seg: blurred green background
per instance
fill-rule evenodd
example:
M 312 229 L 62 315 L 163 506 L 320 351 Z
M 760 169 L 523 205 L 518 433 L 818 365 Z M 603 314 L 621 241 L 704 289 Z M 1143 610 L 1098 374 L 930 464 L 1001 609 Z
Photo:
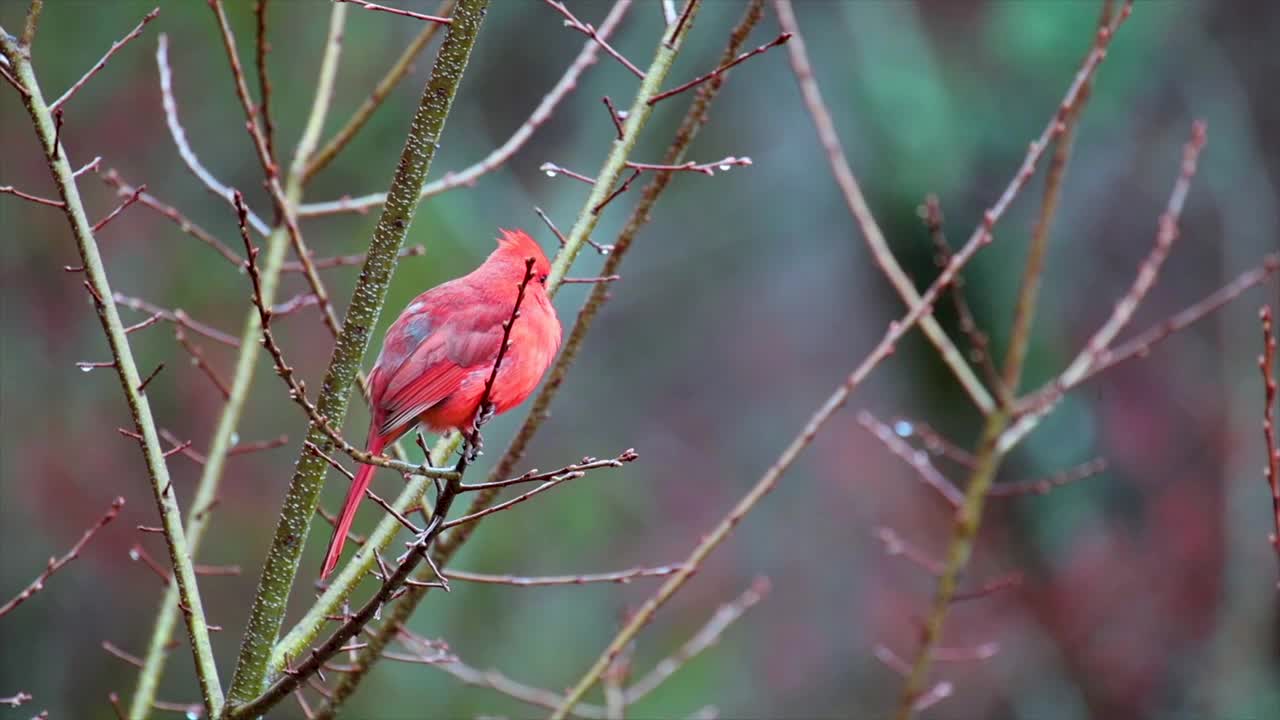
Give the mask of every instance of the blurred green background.
M 810 414 L 902 310 L 840 200 L 781 48 L 735 70 L 689 156 L 701 162 L 748 154 L 754 167 L 676 178 L 641 237 L 525 464 L 544 468 L 637 447 L 640 462 L 578 481 L 485 523 L 454 565 L 483 573 L 595 572 L 678 561 L 756 479 Z M 994 659 L 936 667 L 957 689 L 931 718 L 1264 718 L 1280 713 L 1275 557 L 1268 545 L 1270 505 L 1261 472 L 1258 306 L 1278 299 L 1275 282 L 1077 392 L 1010 459 L 1001 479 L 1033 478 L 1101 455 L 1109 472 L 1048 494 L 994 503 L 984 524 L 970 582 L 1022 570 L 1023 586 L 954 608 L 944 644 L 1000 643 Z M 980 419 L 917 332 L 832 421 L 780 485 L 642 635 L 633 653 L 637 674 L 667 655 L 758 574 L 771 578 L 773 592 L 714 647 L 633 709 L 634 718 L 682 717 L 711 704 L 725 717 L 883 717 L 892 708 L 902 681 L 871 656 L 877 642 L 907 656 L 934 585 L 916 566 L 883 554 L 873 529 L 885 525 L 939 557 L 949 528 L 947 512 L 901 462 L 856 424 L 856 409 L 924 420 L 970 446 Z M 129 419 L 113 374 L 77 371 L 75 361 L 107 359 L 105 341 L 78 278 L 60 268 L 78 262 L 65 219 L 55 210 L 0 195 L 0 596 L 15 594 L 120 494 L 128 507 L 39 597 L 0 621 L 0 697 L 27 690 L 37 699 L 0 717 L 111 718 L 107 692 L 132 693 L 136 670 L 102 651 L 103 640 L 142 655 L 161 588 L 156 576 L 128 556 L 135 542 L 163 557 L 160 541 L 133 528 L 157 521 L 139 452 L 114 430 Z M 1028 388 L 1055 375 L 1106 316 L 1150 246 L 1194 117 L 1208 120 L 1209 136 L 1175 251 L 1132 330 L 1142 329 L 1202 297 L 1277 247 L 1280 102 L 1274 95 L 1280 13 L 1273 3 L 1140 2 L 1110 50 L 1082 124 L 1057 221 L 1027 375 Z M 936 192 L 957 245 L 996 197 L 1055 108 L 1091 40 L 1099 5 L 1065 0 L 921 2 L 798 0 L 799 20 L 845 148 L 893 248 L 922 287 L 937 271 L 917 207 Z M 212 17 L 204 2 L 162 2 L 162 14 L 67 106 L 62 139 L 77 166 L 96 156 L 236 247 L 232 213 L 186 172 L 164 127 L 154 57 L 157 33 L 168 33 L 179 109 L 193 148 L 221 181 L 244 190 L 260 215 L 271 216 Z M 536 204 L 567 230 L 588 188 L 537 170 L 547 160 L 594 176 L 614 134 L 599 97 L 627 105 L 637 80 L 604 57 L 514 159 L 476 184 L 426 201 L 408 238 L 428 251 L 399 265 L 378 334 L 414 295 L 481 262 L 499 227 L 526 227 L 550 250 L 555 242 L 532 211 Z M 463 661 L 554 690 L 572 683 L 659 580 L 629 584 L 525 589 L 460 583 L 421 606 L 412 627 L 447 642 Z M 245 573 L 201 583 L 219 661 L 228 676 L 305 421 L 263 359 L 240 436 L 242 443 L 289 434 L 286 447 L 229 460 L 217 515 L 199 560 L 242 565 Z M 583 44 L 542 2 L 495 0 L 460 92 L 431 176 L 472 164 L 517 129 Z M 99 237 L 114 286 L 238 335 L 249 289 L 246 278 L 156 213 L 135 205 Z M 348 708 L 360 718 L 533 717 L 544 713 L 426 667 L 383 662 Z M 46 96 L 57 96 L 153 6 L 141 2 L 48 1 L 33 55 Z M 328 14 L 323 2 L 275 0 L 270 63 L 279 146 L 291 154 L 312 95 Z M 435 50 L 430 48 L 352 146 L 307 189 L 308 201 L 385 190 Z M 147 393 L 160 424 L 204 450 L 222 400 L 161 325 L 132 335 L 141 366 L 168 365 Z M 1001 350 L 1041 186 L 1036 178 L 966 275 L 969 299 Z M 351 8 L 329 133 L 340 126 L 419 28 L 414 21 Z M 0 86 L 0 184 L 55 194 L 16 91 Z M 708 0 L 668 86 L 712 68 L 743 2 Z M 315 388 L 332 346 L 313 309 L 277 323 L 290 358 Z M 369 214 L 306 221 L 307 242 L 321 255 L 361 252 L 377 217 Z M 661 28 L 660 3 L 638 0 L 613 44 L 643 68 Z M 688 100 L 661 103 L 632 159 L 658 161 Z M 186 642 L 174 651 L 160 696 L 172 702 L 197 698 Z M 294 600 L 300 613 L 329 530 L 313 531 Z M 610 243 L 639 194 L 631 191 L 607 208 L 594 239 Z M 244 62 L 252 68 L 252 3 L 229 6 Z M 79 184 L 95 216 L 116 205 L 110 188 L 88 175 Z M 486 431 L 491 463 L 521 417 L 516 411 Z M 199 468 L 177 457 L 170 464 L 185 503 Z M 325 270 L 340 311 L 357 271 Z M 556 297 L 567 325 L 588 291 L 575 284 Z M 0 21 L 11 33 L 21 26 L 25 2 L 2 0 Z M 571 8 L 598 24 L 608 4 L 578 0 Z M 323 503 L 335 507 L 346 485 L 331 472 Z M 215 365 L 229 375 L 231 352 L 204 342 Z M 572 274 L 594 275 L 602 259 L 587 251 Z M 778 34 L 771 9 L 749 44 Z M 357 406 L 347 432 L 362 438 L 367 414 Z M 405 0 L 397 6 L 431 13 L 436 5 Z M 389 493 L 397 481 L 387 472 L 374 481 Z M 303 290 L 293 275 L 279 297 Z M 287 703 L 271 717 L 301 716 Z

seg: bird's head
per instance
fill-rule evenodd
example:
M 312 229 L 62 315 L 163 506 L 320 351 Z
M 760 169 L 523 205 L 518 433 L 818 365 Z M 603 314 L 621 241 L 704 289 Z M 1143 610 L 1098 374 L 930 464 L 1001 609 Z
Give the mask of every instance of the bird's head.
M 494 254 L 494 259 L 500 259 L 518 267 L 519 274 L 523 279 L 525 264 L 530 257 L 534 259 L 534 273 L 531 285 L 544 286 L 551 271 L 551 265 L 541 247 L 535 240 L 522 230 L 511 230 L 501 229 L 497 249 Z

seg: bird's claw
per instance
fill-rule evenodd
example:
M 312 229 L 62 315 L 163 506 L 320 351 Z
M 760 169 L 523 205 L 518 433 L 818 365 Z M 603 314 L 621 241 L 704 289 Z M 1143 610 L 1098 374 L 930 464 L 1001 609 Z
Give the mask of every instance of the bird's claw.
M 465 437 L 463 452 L 465 460 L 469 463 L 473 462 L 482 454 L 483 442 L 482 437 L 477 428 Z

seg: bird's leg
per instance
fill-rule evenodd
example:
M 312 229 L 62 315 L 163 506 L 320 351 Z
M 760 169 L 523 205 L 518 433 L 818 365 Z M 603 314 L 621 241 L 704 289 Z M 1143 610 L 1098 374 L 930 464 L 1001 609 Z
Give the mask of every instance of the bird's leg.
M 482 452 L 483 442 L 480 428 L 494 416 L 495 412 L 492 403 L 484 403 L 478 410 L 469 432 L 464 433 L 464 456 L 467 462 L 474 462 Z

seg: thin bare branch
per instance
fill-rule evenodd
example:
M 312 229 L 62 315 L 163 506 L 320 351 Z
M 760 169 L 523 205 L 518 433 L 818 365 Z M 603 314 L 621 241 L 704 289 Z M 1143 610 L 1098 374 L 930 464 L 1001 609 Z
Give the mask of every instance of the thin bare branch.
M 444 523 L 443 527 L 446 529 L 469 523 L 488 515 L 506 510 L 554 487 L 564 482 L 585 476 L 585 472 L 577 470 L 554 475 L 532 490 L 509 500 Z M 605 465 L 605 467 L 618 467 L 624 462 L 635 460 L 638 456 L 633 450 L 629 450 L 618 457 L 618 463 Z
M 82 550 L 98 531 L 117 517 L 125 502 L 124 498 L 117 497 L 105 515 L 83 533 L 81 537 L 66 554 L 60 557 L 50 558 L 46 568 L 25 588 L 9 601 L 0 606 L 0 617 L 7 615 L 44 588 L 50 577 L 68 563 L 77 558 Z
M 997 395 L 1008 394 L 1003 388 L 1003 379 L 993 360 L 988 336 L 979 327 L 975 316 L 966 298 L 964 277 L 958 277 L 951 287 L 950 295 L 958 317 L 961 332 L 968 338 L 970 346 L 970 359 L 981 367 L 989 387 L 996 389 Z M 935 248 L 935 258 L 938 268 L 945 267 L 953 252 L 946 238 L 942 211 L 938 198 L 932 194 L 926 197 L 921 214 Z
M 148 13 L 132 31 L 120 40 L 113 43 L 104 56 L 60 97 L 49 105 L 51 112 L 56 112 L 85 84 L 98 72 L 102 69 L 113 55 L 119 50 L 140 35 L 146 25 L 157 17 L 160 11 L 158 7 Z
M 573 29 L 585 35 L 602 48 L 612 57 L 629 70 L 633 75 L 643 80 L 645 76 L 643 72 L 609 44 L 600 32 L 589 23 L 583 23 L 571 12 L 565 7 L 564 3 L 556 0 L 544 0 L 544 2 L 563 16 L 565 26 Z
M 401 9 L 381 5 L 370 2 L 366 0 L 334 0 L 337 2 L 343 2 L 353 4 L 361 7 L 366 10 L 384 12 L 396 15 L 443 25 L 447 25 L 451 23 L 451 19 L 447 17 L 436 16 L 413 12 Z
M 721 65 L 714 70 L 667 91 L 655 95 L 648 100 L 649 105 L 655 104 L 705 82 L 724 73 L 733 67 L 750 58 L 763 53 L 774 47 L 784 44 L 791 39 L 792 33 L 784 32 L 773 40 L 750 51 L 743 53 L 729 62 Z
M 140 668 L 144 667 L 141 659 L 124 651 L 110 642 L 104 640 L 101 644 L 103 650 L 128 664 Z
M 0 186 L 0 194 L 10 194 L 22 199 L 38 204 L 61 209 L 65 207 L 65 203 L 59 200 L 50 199 L 26 193 L 11 186 Z
M 517 477 L 506 480 L 460 485 L 459 492 L 464 492 L 495 489 L 512 485 L 534 482 L 543 482 L 552 480 L 559 476 L 574 473 L 584 474 L 588 471 L 604 468 L 615 468 L 638 459 L 638 454 L 632 449 L 628 449 L 616 457 L 601 460 L 587 457 L 580 463 L 565 466 L 556 470 L 545 472 L 539 472 L 535 469 Z
M 901 556 L 935 577 L 943 573 L 944 567 L 942 563 L 914 545 L 906 541 L 892 529 L 884 526 L 875 529 L 876 538 L 882 543 L 885 554 L 891 556 Z
M 912 467 L 919 477 L 954 508 L 959 507 L 963 502 L 963 493 L 933 465 L 927 453 L 913 448 L 888 426 L 866 410 L 859 412 L 857 419 L 860 424 L 879 440 L 892 452 Z
M 1274 331 L 1272 311 L 1269 306 L 1263 306 L 1259 313 L 1262 331 L 1263 349 L 1258 360 L 1259 368 L 1263 378 L 1264 394 L 1263 424 L 1264 450 L 1266 454 L 1266 463 L 1264 467 L 1264 475 L 1271 493 L 1273 503 L 1274 531 L 1269 539 L 1274 549 L 1280 557 L 1280 445 L 1277 441 L 1276 413 L 1277 395 L 1276 360 L 1277 339 Z
M 1036 495 L 1043 495 L 1058 487 L 1095 476 L 1105 471 L 1107 467 L 1105 459 L 1097 458 L 1041 479 L 993 484 L 987 493 L 988 497 L 1013 497 L 1031 494 Z
M 496 670 L 480 670 L 456 660 L 452 662 L 434 664 L 431 666 L 449 674 L 468 685 L 492 690 L 526 704 L 550 710 L 556 708 L 563 700 L 562 696 L 554 692 L 520 683 Z M 596 705 L 580 704 L 574 710 L 574 716 L 596 720 L 604 720 L 608 717 L 605 708 Z
M 128 196 L 114 209 L 107 215 L 92 226 L 91 230 L 96 233 L 104 227 L 127 208 L 139 200 L 140 195 L 145 191 L 146 185 L 140 185 L 133 193 Z
M 142 299 L 124 295 L 120 293 L 114 293 L 113 298 L 116 303 L 136 311 L 148 313 L 152 315 L 159 315 L 161 319 L 179 326 L 209 339 L 234 348 L 239 347 L 240 343 L 236 338 L 225 333 L 193 319 L 181 309 L 170 309 L 161 307 Z
M 625 704 L 633 704 L 652 692 L 692 659 L 717 643 L 726 630 L 765 597 L 771 586 L 767 578 L 756 578 L 749 588 L 733 600 L 721 606 L 706 624 L 699 630 L 673 654 L 659 662 L 651 671 L 628 687 L 625 694 Z
M 256 32 L 255 56 L 259 89 L 259 114 L 262 120 L 267 147 L 271 157 L 277 157 L 274 141 L 275 129 L 270 110 L 270 102 L 272 86 L 270 81 L 267 62 L 267 56 L 270 50 L 268 35 L 268 16 L 269 0 L 255 0 L 254 9 Z
M 441 573 L 448 579 L 485 584 L 496 584 L 523 587 L 535 587 L 610 583 L 627 584 L 636 578 L 659 577 L 667 576 L 681 569 L 681 565 L 676 564 L 657 567 L 641 568 L 605 573 L 543 576 L 498 575 L 478 573 L 461 570 L 446 570 Z
M 117 196 L 123 198 L 137 195 L 137 201 L 178 225 L 181 231 L 210 247 L 237 268 L 243 265 L 243 259 L 218 239 L 188 218 L 175 208 L 162 202 L 149 193 L 143 192 L 125 182 L 114 168 L 98 174 L 105 183 L 116 189 Z
M 368 253 L 359 253 L 349 255 L 317 258 L 312 258 L 312 264 L 315 269 L 328 269 L 332 268 L 362 265 L 367 258 Z M 402 259 L 408 257 L 418 257 L 425 254 L 425 246 L 420 244 L 402 248 L 397 257 Z M 281 269 L 286 272 L 303 272 L 305 267 L 298 261 L 284 262 Z

